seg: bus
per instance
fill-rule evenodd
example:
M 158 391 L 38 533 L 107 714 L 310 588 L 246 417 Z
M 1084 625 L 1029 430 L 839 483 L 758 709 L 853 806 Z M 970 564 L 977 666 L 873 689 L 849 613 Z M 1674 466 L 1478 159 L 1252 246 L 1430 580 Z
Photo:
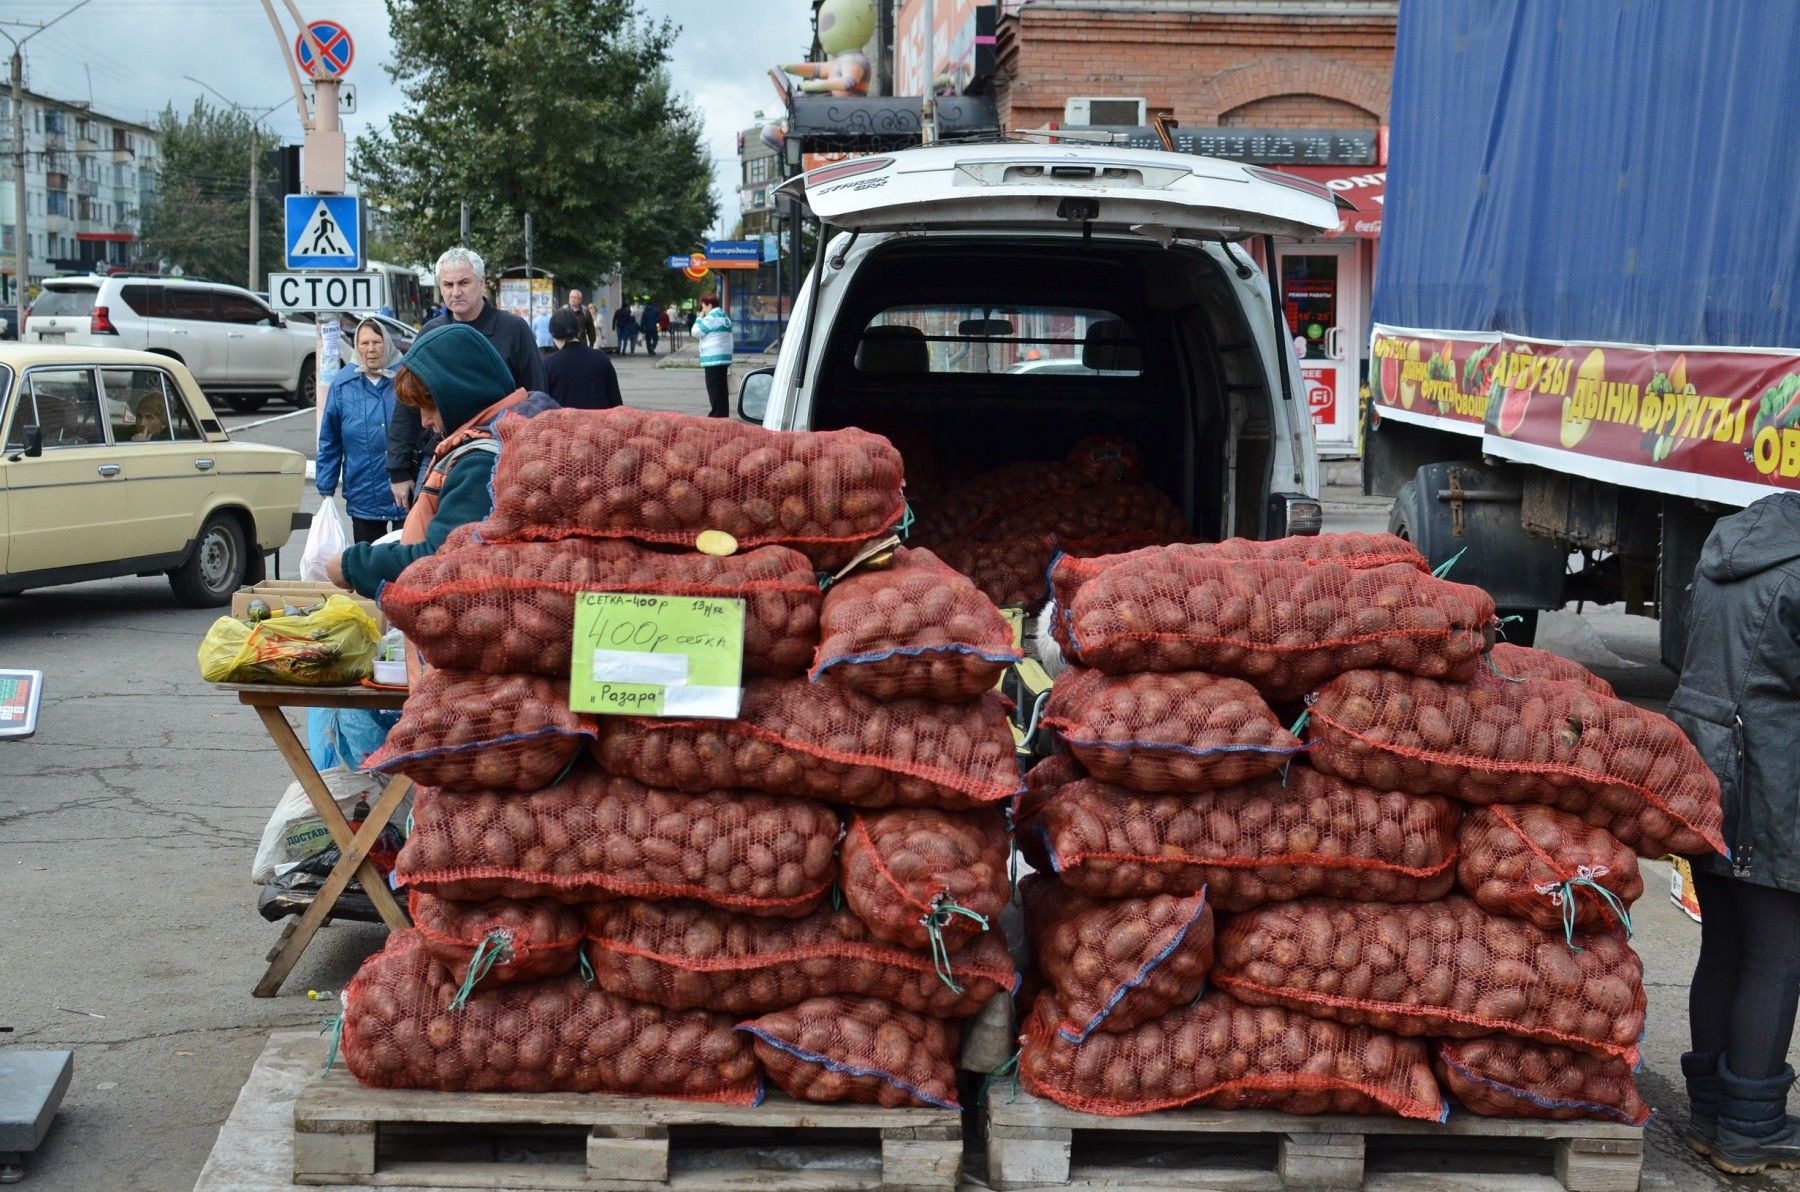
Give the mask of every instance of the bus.
M 366 262 L 366 271 L 382 274 L 388 304 L 395 318 L 412 326 L 417 326 L 427 315 L 426 299 L 417 271 L 411 267 L 373 260 Z

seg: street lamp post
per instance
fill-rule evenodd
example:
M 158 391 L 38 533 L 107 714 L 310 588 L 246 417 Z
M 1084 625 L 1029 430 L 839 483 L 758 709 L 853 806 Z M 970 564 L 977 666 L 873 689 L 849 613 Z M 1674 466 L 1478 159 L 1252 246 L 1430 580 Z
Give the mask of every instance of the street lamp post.
M 23 47 L 30 40 L 87 4 L 91 0 L 79 0 L 75 4 L 47 22 L 39 23 L 32 32 L 19 39 L 1 29 L 0 34 L 12 43 L 10 70 L 12 118 L 12 142 L 15 182 L 15 264 L 14 297 L 21 324 L 29 281 L 29 255 L 26 171 L 27 154 L 25 149 L 23 113 Z

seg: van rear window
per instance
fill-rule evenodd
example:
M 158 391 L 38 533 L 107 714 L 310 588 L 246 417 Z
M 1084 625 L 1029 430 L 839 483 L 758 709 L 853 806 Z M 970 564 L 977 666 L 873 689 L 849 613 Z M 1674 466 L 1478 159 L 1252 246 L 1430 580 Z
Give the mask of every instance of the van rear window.
M 920 373 L 973 375 L 1066 376 L 1136 376 L 1142 373 L 1141 349 L 1133 327 L 1115 313 L 1088 307 L 948 306 L 896 306 L 879 313 L 862 331 L 856 348 L 855 368 L 866 374 Z
M 96 287 L 61 287 L 45 286 L 30 308 L 30 317 L 61 316 L 87 316 L 91 314 L 98 291 Z

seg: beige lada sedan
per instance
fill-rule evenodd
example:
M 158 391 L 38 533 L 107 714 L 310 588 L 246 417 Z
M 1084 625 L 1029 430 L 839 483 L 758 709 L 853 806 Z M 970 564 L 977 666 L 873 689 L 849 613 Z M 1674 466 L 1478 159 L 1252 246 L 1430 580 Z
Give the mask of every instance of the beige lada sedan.
M 0 457 L 0 595 L 44 586 L 121 576 L 167 574 L 177 598 L 190 607 L 224 606 L 239 585 L 262 578 L 265 553 L 280 548 L 293 529 L 304 478 L 304 456 L 287 448 L 232 442 L 185 366 L 164 356 L 131 350 L 0 343 L 0 425 L 5 431 Z

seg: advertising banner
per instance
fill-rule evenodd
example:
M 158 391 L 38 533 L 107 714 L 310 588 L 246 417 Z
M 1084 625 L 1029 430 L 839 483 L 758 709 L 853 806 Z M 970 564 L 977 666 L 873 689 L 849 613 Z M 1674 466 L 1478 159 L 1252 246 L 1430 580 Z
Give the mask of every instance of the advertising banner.
M 1375 415 L 1483 437 L 1483 452 L 1653 491 L 1746 504 L 1775 489 L 1800 490 L 1800 352 L 1558 342 L 1495 334 L 1426 331 L 1377 325 L 1373 334 L 1370 379 Z

